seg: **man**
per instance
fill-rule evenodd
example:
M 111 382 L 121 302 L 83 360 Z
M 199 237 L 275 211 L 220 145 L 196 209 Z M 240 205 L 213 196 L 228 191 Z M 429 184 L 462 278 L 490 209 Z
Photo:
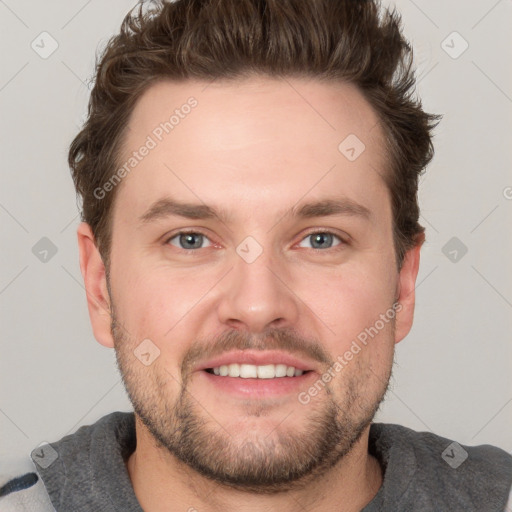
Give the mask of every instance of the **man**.
M 76 189 L 83 202 L 82 224 L 78 228 L 80 261 L 94 334 L 99 343 L 115 349 L 118 365 L 135 413 L 112 413 L 73 434 L 33 452 L 34 472 L 16 476 L 2 487 L 3 509 L 30 506 L 35 510 L 169 511 L 328 510 L 352 511 L 449 510 L 505 511 L 512 482 L 512 457 L 495 446 L 468 447 L 430 433 L 419 433 L 398 425 L 372 423 L 390 380 L 395 345 L 406 336 L 412 325 L 421 246 L 424 240 L 416 197 L 418 177 L 433 156 L 431 133 L 438 117 L 426 113 L 411 95 L 414 85 L 410 48 L 401 35 L 399 17 L 370 1 L 288 0 L 178 0 L 127 16 L 120 34 L 111 40 L 98 67 L 87 122 L 70 147 L 69 160 Z

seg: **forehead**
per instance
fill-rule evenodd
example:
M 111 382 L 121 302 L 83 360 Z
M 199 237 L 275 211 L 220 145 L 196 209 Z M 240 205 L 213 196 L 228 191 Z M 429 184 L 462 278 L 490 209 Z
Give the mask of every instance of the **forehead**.
M 294 205 L 303 195 L 320 196 L 338 190 L 353 199 L 367 197 L 367 203 L 382 195 L 385 160 L 382 131 L 376 115 L 361 93 L 350 84 L 300 79 L 279 79 L 255 77 L 234 81 L 161 81 L 148 88 L 138 101 L 130 117 L 120 158 L 120 165 L 126 169 L 115 200 L 130 215 L 141 215 L 151 202 L 170 194 L 191 201 L 214 205 L 243 204 L 248 209 L 290 202 Z

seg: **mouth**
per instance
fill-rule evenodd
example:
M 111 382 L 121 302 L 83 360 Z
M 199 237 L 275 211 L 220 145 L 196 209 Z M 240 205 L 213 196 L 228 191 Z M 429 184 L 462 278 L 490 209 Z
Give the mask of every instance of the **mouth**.
M 317 370 L 318 366 L 315 361 L 284 351 L 273 350 L 261 351 L 248 349 L 228 352 L 198 364 L 195 368 L 195 372 L 198 377 L 198 384 L 207 392 L 213 391 L 214 399 L 218 396 L 227 394 L 233 397 L 241 397 L 245 399 L 260 399 L 281 397 L 306 390 L 320 374 Z
M 312 385 L 317 376 L 316 371 L 298 369 L 292 366 L 282 365 L 254 365 L 233 363 L 229 365 L 223 365 L 219 367 L 207 368 L 197 372 L 199 379 L 199 385 L 205 389 L 212 391 L 215 398 L 227 396 L 253 400 L 275 398 L 284 398 L 288 399 L 307 389 Z
M 302 358 L 287 352 L 274 350 L 260 351 L 248 349 L 228 352 L 213 358 L 207 361 L 200 362 L 193 370 L 204 370 L 219 376 L 223 376 L 247 378 L 279 378 L 301 376 L 304 372 L 316 369 L 317 363 L 311 360 Z
M 205 369 L 206 373 L 222 377 L 226 377 L 246 379 L 273 379 L 292 378 L 299 377 L 312 371 L 310 370 L 304 370 L 283 364 L 276 364 L 258 365 L 233 363 L 228 365 L 222 365 Z

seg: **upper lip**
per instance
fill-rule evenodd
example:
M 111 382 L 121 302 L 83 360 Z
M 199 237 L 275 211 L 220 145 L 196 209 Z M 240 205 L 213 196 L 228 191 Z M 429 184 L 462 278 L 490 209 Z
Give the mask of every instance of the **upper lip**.
M 292 366 L 303 371 L 314 370 L 314 363 L 301 359 L 289 353 L 280 351 L 272 351 L 244 350 L 242 351 L 236 351 L 228 352 L 204 362 L 199 363 L 195 369 L 197 371 L 209 369 L 235 363 L 244 364 L 248 364 L 260 366 L 272 364 L 284 364 L 287 366 Z

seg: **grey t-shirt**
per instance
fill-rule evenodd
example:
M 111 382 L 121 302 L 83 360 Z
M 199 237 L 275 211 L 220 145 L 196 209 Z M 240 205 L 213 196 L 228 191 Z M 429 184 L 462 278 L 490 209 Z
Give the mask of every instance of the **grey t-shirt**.
M 374 498 L 361 512 L 393 511 L 504 512 L 512 485 L 512 456 L 499 448 L 488 445 L 468 447 L 431 433 L 414 431 L 401 425 L 373 423 L 370 430 L 369 450 L 379 461 L 384 471 L 383 484 Z M 57 511 L 142 512 L 134 493 L 124 462 L 136 447 L 134 413 L 115 412 L 105 416 L 92 425 L 79 428 L 76 432 L 50 445 L 58 454 L 58 458 L 47 468 L 37 467 L 53 505 Z

